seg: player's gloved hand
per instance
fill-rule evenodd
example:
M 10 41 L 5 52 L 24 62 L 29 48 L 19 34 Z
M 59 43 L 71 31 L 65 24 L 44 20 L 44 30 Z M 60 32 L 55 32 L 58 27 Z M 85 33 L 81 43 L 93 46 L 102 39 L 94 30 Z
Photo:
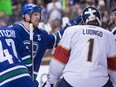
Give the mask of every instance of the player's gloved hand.
M 67 26 L 67 27 L 75 25 L 78 25 L 82 20 L 81 16 L 79 16 L 75 18 L 65 25 Z

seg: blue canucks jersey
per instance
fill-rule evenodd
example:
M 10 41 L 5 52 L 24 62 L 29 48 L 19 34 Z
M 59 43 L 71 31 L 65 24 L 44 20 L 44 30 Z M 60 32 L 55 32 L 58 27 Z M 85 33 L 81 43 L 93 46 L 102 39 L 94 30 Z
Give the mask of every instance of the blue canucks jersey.
M 33 33 L 34 31 L 33 40 L 33 51 L 34 65 L 34 75 L 36 78 L 37 74 L 38 70 L 39 70 L 42 58 L 44 56 L 46 49 L 51 49 L 55 47 L 60 39 L 62 34 L 63 34 L 64 30 L 59 31 L 54 34 L 49 34 L 44 30 L 38 29 L 36 26 L 34 30 Z M 26 46 L 27 49 L 30 49 L 30 35 L 29 31 L 25 28 L 23 24 L 19 23 L 20 24 L 15 24 L 10 27 L 12 27 L 18 32 L 21 38 Z
M 33 32 L 34 32 L 33 39 L 33 50 L 34 66 L 34 73 L 35 79 L 38 73 L 38 69 L 39 70 L 42 58 L 44 55 L 47 49 L 51 49 L 57 46 L 58 43 L 61 38 L 62 34 L 63 34 L 65 29 L 70 26 L 72 25 L 72 26 L 77 24 L 81 21 L 81 17 L 79 16 L 80 17 L 76 18 L 72 21 L 70 21 L 70 25 L 66 26 L 65 28 L 60 30 L 61 31 L 58 31 L 54 34 L 49 34 L 44 30 L 40 29 L 36 27 L 35 28 Z M 20 24 L 15 24 L 10 26 L 11 28 L 12 26 L 14 30 L 15 29 L 19 34 L 21 38 L 26 46 L 26 48 L 30 49 L 30 34 L 29 32 L 22 23 L 18 23 Z
M 25 65 L 26 64 L 27 66 L 31 66 L 32 65 L 31 63 L 30 54 L 29 56 L 29 51 L 28 51 L 23 43 L 16 32 L 13 29 L 5 27 L 1 27 L 0 30 L 0 87 L 35 87 L 33 82 L 29 74 L 28 70 Z M 25 63 L 24 65 L 23 61 L 24 59 Z M 23 85 L 22 85 L 18 83 L 22 83 Z M 24 81 L 25 83 L 24 85 L 23 83 Z

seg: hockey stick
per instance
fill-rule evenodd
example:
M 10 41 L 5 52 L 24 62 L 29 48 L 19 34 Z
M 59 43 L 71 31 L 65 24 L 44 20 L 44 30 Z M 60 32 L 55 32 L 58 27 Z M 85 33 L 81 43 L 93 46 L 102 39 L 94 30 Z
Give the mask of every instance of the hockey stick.
M 59 81 L 54 84 L 56 85 L 52 84 L 51 83 L 51 87 L 58 87 Z M 47 83 L 47 81 L 41 86 L 44 87 L 45 87 Z
M 34 24 L 30 23 L 30 54 L 32 62 L 31 73 L 32 78 L 34 81 L 34 72 L 33 74 L 34 70 L 34 65 L 33 52 L 33 25 Z
M 47 79 L 43 84 L 42 87 L 45 87 L 47 83 Z M 47 74 L 47 78 L 49 78 L 49 74 Z
M 45 87 L 46 83 L 47 83 L 47 81 L 41 86 L 44 87 Z

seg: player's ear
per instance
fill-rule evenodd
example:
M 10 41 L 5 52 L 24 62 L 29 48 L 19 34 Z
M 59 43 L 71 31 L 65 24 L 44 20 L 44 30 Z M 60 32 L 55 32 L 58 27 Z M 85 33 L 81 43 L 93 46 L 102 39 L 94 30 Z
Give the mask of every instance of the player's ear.
M 27 14 L 24 15 L 25 21 L 30 21 L 30 16 Z

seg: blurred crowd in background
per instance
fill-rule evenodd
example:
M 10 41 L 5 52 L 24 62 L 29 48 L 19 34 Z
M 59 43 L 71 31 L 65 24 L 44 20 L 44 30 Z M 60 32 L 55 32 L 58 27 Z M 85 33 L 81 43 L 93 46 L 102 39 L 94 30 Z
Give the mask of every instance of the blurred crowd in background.
M 7 26 L 12 24 L 15 23 L 22 21 L 21 12 L 22 7 L 27 3 L 31 3 L 39 5 L 43 8 L 42 15 L 42 20 L 43 20 L 41 25 L 39 25 L 43 28 L 47 28 L 47 31 L 50 33 L 55 32 L 57 30 L 62 28 L 63 26 L 63 21 L 62 21 L 65 17 L 71 20 L 80 15 L 82 15 L 81 14 L 83 10 L 86 6 L 94 6 L 98 8 L 101 13 L 102 19 L 102 27 L 110 31 L 114 26 L 113 20 L 112 17 L 111 10 L 115 5 L 116 7 L 116 0 L 0 0 L 0 26 Z

